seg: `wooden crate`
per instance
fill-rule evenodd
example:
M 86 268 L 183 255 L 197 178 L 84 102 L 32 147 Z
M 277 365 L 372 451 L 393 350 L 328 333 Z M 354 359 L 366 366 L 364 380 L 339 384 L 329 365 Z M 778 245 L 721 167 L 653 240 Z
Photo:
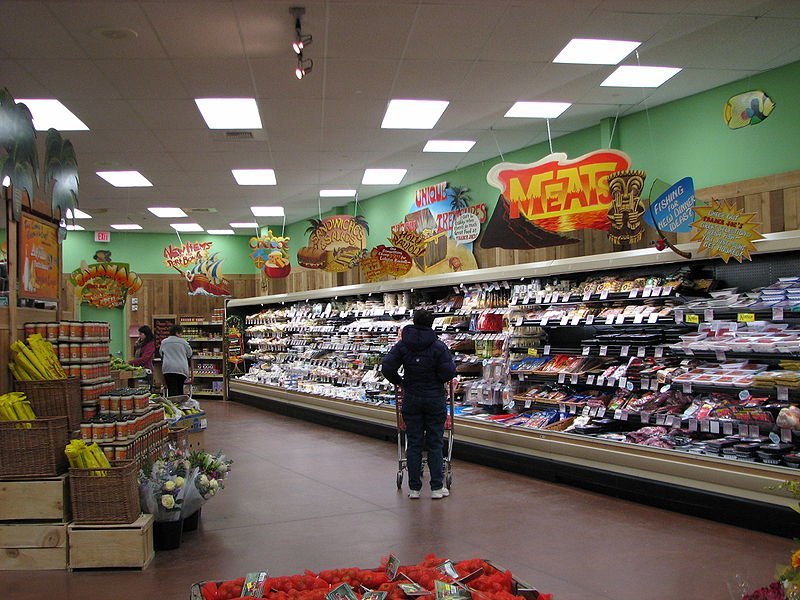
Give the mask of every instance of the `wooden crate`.
M 49 521 L 65 523 L 71 520 L 70 503 L 70 496 L 68 483 L 68 474 L 62 476 L 33 480 L 0 481 L 0 521 Z
M 88 568 L 146 568 L 154 558 L 153 537 L 153 516 L 148 514 L 143 514 L 134 523 L 126 525 L 98 525 L 72 524 L 68 526 L 69 548 L 69 570 Z
M 68 564 L 67 545 L 67 524 L 2 524 L 0 528 L 0 570 L 43 570 L 66 569 Z
M 188 434 L 187 447 L 192 451 L 197 451 L 205 449 L 205 445 L 204 436 L 205 430 L 198 431 L 190 431 Z

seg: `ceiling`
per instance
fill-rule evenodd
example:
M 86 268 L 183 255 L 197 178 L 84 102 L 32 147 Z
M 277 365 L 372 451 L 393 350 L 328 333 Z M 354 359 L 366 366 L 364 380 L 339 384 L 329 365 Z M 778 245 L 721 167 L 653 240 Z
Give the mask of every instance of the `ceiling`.
M 548 139 L 545 120 L 502 118 L 512 103 L 519 100 L 565 101 L 574 105 L 550 124 L 554 137 L 596 124 L 600 119 L 642 110 L 800 59 L 800 0 L 341 0 L 54 1 L 3 1 L 0 5 L 0 81 L 16 98 L 57 98 L 89 126 L 90 131 L 64 133 L 75 145 L 80 168 L 80 207 L 95 217 L 80 223 L 88 229 L 106 229 L 110 223 L 134 221 L 149 231 L 170 231 L 169 222 L 147 212 L 147 206 L 180 206 L 205 228 L 224 228 L 232 221 L 252 221 L 250 205 L 283 205 L 290 223 L 317 214 L 319 189 L 337 187 L 357 189 L 361 200 L 384 192 L 396 186 L 362 186 L 364 167 L 408 168 L 403 186 Z M 681 72 L 658 89 L 599 87 L 615 67 L 551 63 L 572 37 L 638 40 L 640 64 L 682 67 Z M 192 99 L 199 97 L 256 97 L 264 128 L 248 141 L 229 141 L 207 128 Z M 434 130 L 382 130 L 379 123 L 391 98 L 449 99 L 450 104 Z M 302 81 L 294 77 L 292 5 L 306 6 L 302 32 L 314 35 L 305 55 L 314 61 L 313 71 Z M 96 176 L 96 170 L 140 170 L 154 185 L 149 188 L 115 188 Z M 278 186 L 240 187 L 232 177 L 232 168 L 275 168 Z M 473 139 L 477 142 L 467 154 L 422 154 L 427 139 Z M 101 28 L 130 28 L 139 35 L 133 39 L 112 40 L 96 33 Z M 347 200 L 322 198 L 323 212 Z M 636 64 L 637 56 L 631 55 L 620 64 Z

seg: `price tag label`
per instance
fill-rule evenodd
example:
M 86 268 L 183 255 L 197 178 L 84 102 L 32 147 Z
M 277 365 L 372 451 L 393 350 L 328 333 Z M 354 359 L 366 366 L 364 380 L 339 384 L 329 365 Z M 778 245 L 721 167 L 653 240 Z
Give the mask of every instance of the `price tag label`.
M 697 419 L 689 419 L 688 424 L 688 428 L 690 432 L 696 432 L 698 428 L 698 424 Z
M 648 424 L 650 421 L 650 413 L 646 411 L 642 411 L 640 414 L 640 419 L 642 424 Z
M 544 303 L 547 304 L 551 303 L 552 298 L 552 294 L 550 293 L 549 293 L 544 296 Z
M 588 291 L 584 291 L 582 298 L 583 301 L 587 301 L 590 300 L 592 294 L 591 291 L 587 290 Z
M 526 294 L 523 299 L 523 304 L 529 304 L 530 302 L 530 294 Z
M 760 434 L 759 430 L 759 426 L 756 424 L 752 424 L 747 428 L 749 429 L 748 433 L 749 437 L 754 438 L 758 438 Z
M 559 411 L 563 413 L 566 412 L 567 408 L 565 404 L 563 403 L 559 403 Z
M 542 317 L 540 325 L 543 327 L 547 325 L 549 320 L 549 316 L 546 315 Z
M 684 314 L 683 310 L 679 309 L 677 309 L 673 311 L 674 317 L 676 323 L 680 323 L 683 322 L 684 318 Z
M 666 286 L 662 288 L 661 296 L 669 296 L 672 292 L 673 288 L 669 286 Z
M 579 378 L 580 377 L 576 374 L 572 374 L 570 377 L 570 382 L 573 386 L 574 385 L 578 384 Z
M 573 405 L 571 405 L 569 409 L 569 412 L 572 414 L 577 414 L 577 406 Z
M 604 386 L 605 384 L 605 380 L 604 376 L 600 375 L 602 376 L 598 376 L 596 380 L 596 385 L 600 386 Z
M 662 346 L 656 346 L 654 350 L 654 354 L 655 358 L 659 358 L 663 357 L 663 353 L 664 349 Z
M 616 409 L 613 416 L 614 420 L 621 420 L 622 412 L 622 410 L 620 409 Z
M 586 383 L 589 385 L 593 385 L 595 382 L 595 375 L 588 375 L 587 378 Z
M 591 325 L 593 324 L 595 319 L 595 315 L 593 314 L 589 314 L 586 318 L 586 323 L 587 325 Z
M 616 385 L 617 380 L 614 378 L 608 378 L 607 383 L 608 386 L 611 387 L 615 387 Z
M 624 314 L 620 314 L 619 316 L 618 314 L 615 320 L 616 324 L 623 324 L 625 321 L 625 316 Z
M 721 433 L 720 432 L 720 425 L 719 421 L 713 420 L 709 422 L 709 427 L 710 433 L 717 434 Z
M 599 355 L 602 356 L 607 356 L 608 350 L 608 346 L 600 346 L 599 351 Z
M 653 288 L 652 297 L 656 297 L 662 294 L 662 290 L 661 286 L 657 286 Z
M 628 345 L 623 345 L 622 347 L 621 345 L 620 356 L 623 357 L 627 357 L 629 354 L 630 350 L 630 346 Z
M 563 384 L 565 380 L 565 373 L 559 373 L 558 376 L 558 382 L 559 384 Z
M 747 424 L 743 423 L 739 423 L 738 428 L 739 435 L 743 437 L 747 437 L 748 435 L 748 428 Z
M 781 428 L 780 431 L 781 441 L 787 443 L 792 443 L 792 433 L 791 429 L 783 428 Z
M 701 420 L 699 423 L 701 432 L 709 432 L 710 427 L 709 425 L 709 421 L 705 420 Z
M 645 287 L 647 288 L 644 288 L 642 296 L 643 298 L 647 298 L 651 296 L 653 292 L 653 289 L 649 287 Z
M 608 315 L 605 320 L 605 322 L 608 326 L 609 325 L 613 324 L 615 319 L 615 315 Z
M 597 414 L 597 407 L 591 407 L 589 410 L 589 416 L 596 416 Z
M 598 417 L 602 417 L 605 416 L 606 410 L 607 409 L 603 406 L 597 408 L 597 415 Z
M 637 348 L 637 357 L 645 357 L 646 355 L 646 347 L 641 346 Z
M 658 425 L 664 425 L 665 423 L 665 415 L 661 414 L 657 414 L 656 416 L 655 414 L 655 423 Z
M 545 356 L 549 355 L 551 350 L 551 346 L 549 345 L 545 345 L 543 349 L 543 353 Z
M 628 411 L 624 410 L 621 411 L 620 419 L 623 421 L 627 421 L 629 416 L 629 415 Z
M 586 406 L 584 406 L 581 414 L 584 416 L 589 416 L 590 414 L 590 407 Z
M 536 348 L 528 348 L 527 350 L 527 354 L 530 356 L 538 356 L 538 349 Z
M 608 294 L 609 294 L 608 290 L 603 290 L 600 292 L 599 299 L 601 300 L 605 300 L 608 298 Z
M 562 300 L 562 302 L 566 303 L 570 301 L 571 297 L 571 293 L 569 292 L 567 292 L 564 296 Z
M 783 320 L 784 318 L 784 309 L 781 307 L 774 307 L 772 310 L 772 320 Z
M 684 393 L 691 393 L 692 391 L 692 384 L 688 382 L 682 385 L 683 394 Z
M 519 374 L 519 380 L 521 381 L 525 381 L 525 374 Z
M 634 315 L 633 323 L 636 324 L 640 324 L 643 322 L 645 315 L 641 312 Z
M 652 381 L 648 378 L 642 378 L 641 381 L 641 389 L 646 390 L 650 389 L 650 381 Z
M 632 299 L 637 298 L 638 294 L 638 289 L 634 288 L 629 293 L 628 298 Z
M 581 317 L 578 315 L 577 315 L 573 317 L 571 323 L 572 326 L 577 326 L 580 322 Z
M 754 313 L 738 313 L 737 316 L 737 322 L 745 322 L 743 323 L 751 322 L 755 321 L 755 317 Z
M 648 315 L 648 323 L 652 324 L 657 323 L 659 318 L 659 314 L 656 312 L 654 312 Z
M 732 435 L 733 433 L 733 429 L 734 425 L 733 422 L 729 421 L 723 421 L 722 424 L 723 434 L 726 435 Z
M 724 351 L 722 350 L 716 350 L 715 353 L 716 360 L 719 362 L 723 362 L 726 360 L 726 356 Z
M 562 317 L 560 321 L 560 325 L 563 326 L 568 325 L 569 321 L 569 317 L 570 316 L 566 315 Z
M 515 322 L 516 327 L 517 326 L 522 326 L 524 322 L 524 317 L 522 316 L 518 316 Z
M 618 382 L 618 387 L 621 388 L 627 388 L 627 384 L 628 382 L 626 377 L 621 377 Z
M 687 314 L 684 318 L 685 322 L 691 324 L 699 324 L 700 320 L 699 315 L 695 314 Z
M 712 309 L 705 309 L 704 312 L 704 320 L 708 322 L 713 321 L 714 317 L 714 310 Z
M 778 387 L 777 388 L 777 394 L 778 400 L 783 401 L 787 401 L 788 399 L 788 389 L 789 388 L 780 386 Z
M 527 410 L 528 409 L 531 407 L 532 403 L 531 399 L 526 399 L 524 406 Z
M 591 348 L 588 346 L 584 346 L 582 349 L 582 354 L 583 356 L 587 356 L 590 354 Z
M 555 303 L 559 302 L 560 296 L 559 292 L 554 292 L 553 294 L 552 292 L 551 302 Z
M 694 355 L 694 351 L 690 348 L 688 348 L 688 347 L 684 349 L 684 353 L 689 356 L 693 356 Z

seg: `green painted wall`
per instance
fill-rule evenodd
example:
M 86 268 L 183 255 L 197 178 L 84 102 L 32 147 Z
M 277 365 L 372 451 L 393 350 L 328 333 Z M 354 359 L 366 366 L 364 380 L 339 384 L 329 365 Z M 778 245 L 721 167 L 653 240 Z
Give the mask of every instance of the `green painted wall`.
M 63 271 L 68 273 L 79 267 L 82 261 L 89 263 L 95 262 L 93 256 L 97 250 L 111 250 L 112 260 L 118 262 L 128 262 L 134 272 L 141 274 L 178 273 L 173 269 L 166 267 L 163 262 L 163 250 L 170 244 L 176 246 L 181 245 L 176 235 L 166 234 L 134 233 L 111 233 L 111 242 L 106 244 L 94 242 L 94 232 L 70 232 L 63 245 Z M 181 235 L 182 241 L 213 241 L 212 252 L 219 252 L 224 261 L 222 266 L 223 274 L 255 274 L 257 270 L 249 256 L 248 236 L 223 236 Z
M 83 321 L 93 321 L 108 322 L 110 327 L 111 334 L 110 353 L 117 357 L 124 358 L 128 344 L 126 340 L 127 328 L 124 309 L 119 309 L 97 308 L 83 303 L 80 308 L 80 319 Z

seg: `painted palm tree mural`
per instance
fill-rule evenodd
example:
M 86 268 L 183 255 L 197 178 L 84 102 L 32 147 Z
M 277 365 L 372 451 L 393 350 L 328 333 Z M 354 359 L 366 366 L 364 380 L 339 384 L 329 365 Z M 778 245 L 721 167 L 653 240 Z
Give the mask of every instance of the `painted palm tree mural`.
M 64 140 L 58 131 L 52 128 L 47 132 L 45 158 L 45 183 L 51 195 L 51 208 L 54 219 L 60 217 L 62 224 L 59 230 L 59 241 L 63 240 L 66 236 L 66 218 L 68 209 L 73 215 L 78 203 L 79 181 L 77 161 L 72 143 L 68 140 Z
M 468 207 L 472 199 L 466 194 L 471 190 L 466 187 L 448 187 L 446 190 L 446 195 L 450 202 L 450 209 L 453 211 L 461 210 Z
M 13 188 L 27 192 L 30 204 L 39 181 L 39 164 L 35 130 L 30 110 L 23 104 L 16 103 L 12 95 L 5 87 L 0 92 L 0 143 L 6 155 L 0 157 L 0 181 L 8 177 Z M 12 208 L 12 216 L 15 221 L 19 219 L 22 207 L 21 194 L 15 193 Z

